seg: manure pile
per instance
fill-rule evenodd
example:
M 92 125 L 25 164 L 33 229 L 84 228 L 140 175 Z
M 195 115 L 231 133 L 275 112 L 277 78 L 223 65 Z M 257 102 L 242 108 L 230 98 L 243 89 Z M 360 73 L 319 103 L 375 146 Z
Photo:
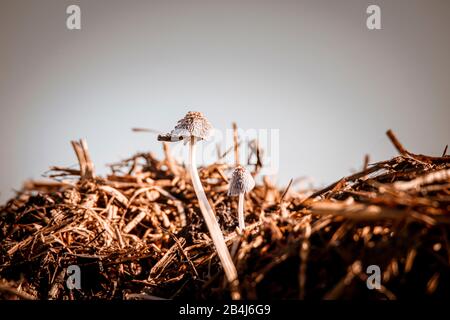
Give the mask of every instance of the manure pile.
M 400 154 L 389 160 L 365 165 L 362 171 L 343 178 L 324 189 L 297 192 L 292 185 L 279 190 L 266 177 L 246 197 L 246 229 L 242 234 L 237 227 L 237 200 L 227 196 L 229 172 L 235 167 L 220 160 L 199 170 L 201 181 L 224 235 L 239 275 L 239 291 L 242 299 L 369 299 L 450 298 L 450 156 L 433 157 L 411 153 L 402 146 L 392 132 L 388 130 L 388 136 Z M 168 143 L 163 143 L 165 157 L 160 161 L 150 153 L 142 153 L 110 166 L 112 172 L 105 177 L 96 176 L 86 141 L 72 142 L 79 164 L 79 169 L 52 167 L 52 181 L 28 181 L 17 195 L 0 208 L 0 299 L 60 299 L 69 300 L 102 299 L 230 299 L 230 291 L 203 218 L 186 168 L 171 157 Z M 67 287 L 67 268 L 73 265 L 80 266 L 81 289 Z M 257 176 L 262 162 L 256 149 L 257 161 L 246 167 Z M 371 291 L 366 283 L 375 285 L 377 267 L 380 271 L 381 285 Z

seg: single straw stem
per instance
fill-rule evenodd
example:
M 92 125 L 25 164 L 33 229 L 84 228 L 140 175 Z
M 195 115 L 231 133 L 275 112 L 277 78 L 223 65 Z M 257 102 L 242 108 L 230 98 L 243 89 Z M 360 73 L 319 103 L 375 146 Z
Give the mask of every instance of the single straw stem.
M 238 221 L 240 230 L 243 231 L 245 228 L 244 209 L 245 195 L 244 193 L 240 193 L 239 195 L 238 208 Z
M 227 279 L 231 286 L 232 294 L 232 299 L 239 299 L 239 294 L 236 289 L 238 284 L 237 270 L 233 262 L 219 225 L 217 222 L 216 217 L 209 203 L 201 183 L 196 166 L 196 150 L 195 137 L 191 137 L 190 143 L 189 164 L 189 169 L 195 193 L 198 199 L 200 208 L 211 236 L 212 240 L 217 251 L 217 254 L 221 262 Z

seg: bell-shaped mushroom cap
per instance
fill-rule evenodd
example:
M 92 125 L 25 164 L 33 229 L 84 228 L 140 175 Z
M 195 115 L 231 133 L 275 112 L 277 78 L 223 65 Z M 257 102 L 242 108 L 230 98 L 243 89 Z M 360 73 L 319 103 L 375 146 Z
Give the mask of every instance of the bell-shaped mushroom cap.
M 241 166 L 237 166 L 233 172 L 231 180 L 228 191 L 228 196 L 237 196 L 242 193 L 246 193 L 252 190 L 255 186 L 255 182 L 252 176 L 245 168 Z
M 200 112 L 195 112 L 189 111 L 183 119 L 179 120 L 177 124 L 170 134 L 173 137 L 181 137 L 184 139 L 194 137 L 200 140 L 208 140 L 212 134 L 213 128 L 212 126 L 205 116 Z

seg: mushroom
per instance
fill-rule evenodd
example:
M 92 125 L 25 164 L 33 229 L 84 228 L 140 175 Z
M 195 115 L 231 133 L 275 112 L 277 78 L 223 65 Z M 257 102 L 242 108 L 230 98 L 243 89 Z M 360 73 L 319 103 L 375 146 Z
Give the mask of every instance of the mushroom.
M 245 194 L 251 191 L 255 186 L 255 182 L 252 176 L 245 168 L 241 166 L 237 166 L 233 172 L 228 192 L 228 196 L 239 196 L 238 209 L 238 219 L 240 231 L 245 229 L 244 208 L 244 200 Z
M 189 143 L 189 171 L 195 193 L 198 199 L 199 205 L 210 234 L 228 281 L 232 285 L 233 299 L 239 299 L 238 293 L 235 289 L 238 283 L 237 272 L 236 268 L 233 262 L 214 212 L 207 198 L 203 188 L 197 171 L 196 160 L 196 142 L 209 139 L 211 135 L 213 128 L 211 124 L 203 114 L 199 112 L 188 112 L 183 119 L 179 120 L 174 129 L 168 134 L 158 136 L 158 141 L 178 141 L 183 140 L 185 144 Z

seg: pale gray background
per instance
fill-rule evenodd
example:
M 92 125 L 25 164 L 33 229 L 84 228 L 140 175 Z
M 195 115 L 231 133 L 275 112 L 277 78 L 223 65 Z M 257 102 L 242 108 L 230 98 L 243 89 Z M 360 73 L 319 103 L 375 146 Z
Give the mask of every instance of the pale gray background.
M 311 176 L 319 186 L 361 167 L 365 152 L 377 161 L 396 154 L 385 135 L 386 129 L 393 128 L 403 143 L 412 151 L 440 156 L 449 139 L 450 93 L 450 0 L 334 1 L 264 1 L 260 0 L 220 1 L 141 1 L 93 0 L 77 1 L 43 0 L 36 1 L 0 0 L 0 43 L 1 173 L 0 190 L 2 203 L 26 178 L 38 178 L 51 165 L 75 165 L 76 161 L 69 140 L 87 137 L 97 169 L 104 173 L 104 163 L 116 161 L 137 151 L 161 150 L 153 135 L 131 133 L 130 128 L 136 126 L 167 130 L 186 112 L 186 106 L 205 112 L 216 128 L 225 129 L 235 119 L 243 128 L 281 128 L 280 183 L 286 183 L 290 177 Z M 370 3 L 382 6 L 382 31 L 368 31 L 365 25 L 366 8 Z M 82 12 L 82 31 L 68 31 L 65 26 L 66 7 L 70 4 L 80 4 Z

